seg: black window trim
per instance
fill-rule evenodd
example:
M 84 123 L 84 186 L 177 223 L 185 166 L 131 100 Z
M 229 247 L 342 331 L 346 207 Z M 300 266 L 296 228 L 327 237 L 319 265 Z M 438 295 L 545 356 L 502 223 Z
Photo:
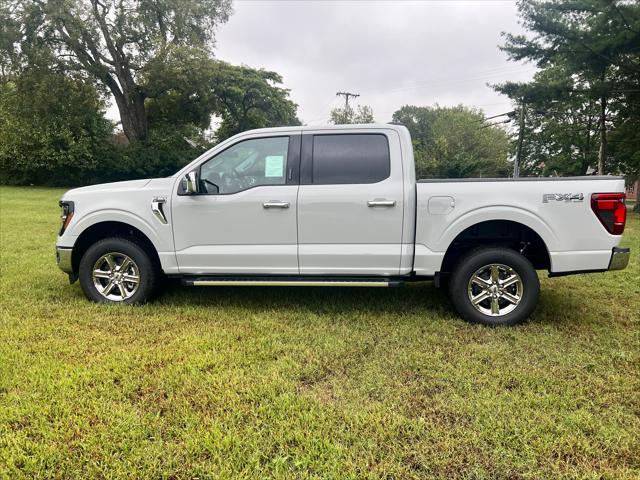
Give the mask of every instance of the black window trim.
M 344 132 L 334 131 L 332 132 L 323 133 L 303 134 L 302 137 L 300 167 L 300 185 L 373 185 L 389 179 L 391 175 L 391 157 L 389 137 L 385 132 Z M 387 176 L 374 182 L 340 183 L 313 183 L 313 160 L 314 138 L 317 136 L 335 136 L 337 135 L 377 135 L 385 137 L 388 157 L 389 172 Z
M 183 196 L 203 195 L 208 196 L 220 196 L 233 195 L 256 188 L 263 187 L 273 187 L 293 185 L 298 185 L 300 178 L 301 135 L 300 133 L 290 133 L 292 134 L 272 135 L 260 136 L 256 137 L 242 138 L 226 147 L 222 150 L 208 157 L 198 164 L 192 171 L 197 171 L 199 182 L 201 177 L 200 174 L 202 165 L 206 163 L 229 149 L 246 141 L 279 138 L 289 138 L 287 154 L 287 170 L 284 184 L 255 185 L 235 192 L 227 193 L 216 193 L 200 192 L 196 194 L 186 194 L 184 190 L 182 179 L 180 179 L 177 194 Z

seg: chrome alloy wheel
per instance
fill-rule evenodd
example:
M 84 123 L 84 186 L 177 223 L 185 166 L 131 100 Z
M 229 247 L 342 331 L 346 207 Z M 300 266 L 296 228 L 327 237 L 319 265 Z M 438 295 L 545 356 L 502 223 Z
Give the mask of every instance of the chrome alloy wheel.
M 521 302 L 524 290 L 522 279 L 515 270 L 504 264 L 489 264 L 478 269 L 471 277 L 468 283 L 468 297 L 475 309 L 487 316 L 503 316 L 513 311 Z
M 140 276 L 139 269 L 135 262 L 128 256 L 124 254 L 115 252 L 111 252 L 104 255 L 99 258 L 94 265 L 92 273 L 92 280 L 97 291 L 104 297 L 109 300 L 117 302 L 126 300 L 136 293 L 140 282 Z

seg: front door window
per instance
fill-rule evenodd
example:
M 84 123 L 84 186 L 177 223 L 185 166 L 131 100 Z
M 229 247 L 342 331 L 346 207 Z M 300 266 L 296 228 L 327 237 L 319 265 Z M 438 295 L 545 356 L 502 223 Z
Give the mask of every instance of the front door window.
M 210 194 L 231 194 L 254 187 L 264 185 L 286 185 L 287 157 L 289 142 L 289 137 L 268 137 L 242 141 L 230 147 L 201 165 L 200 175 L 201 191 Z

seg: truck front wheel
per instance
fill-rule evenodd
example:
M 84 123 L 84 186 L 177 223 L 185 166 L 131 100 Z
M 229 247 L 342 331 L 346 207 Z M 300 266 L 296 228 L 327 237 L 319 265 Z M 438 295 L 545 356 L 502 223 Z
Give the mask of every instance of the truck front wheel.
M 138 245 L 130 240 L 123 238 L 115 237 L 101 240 L 89 247 L 82 257 L 79 267 L 79 278 L 81 287 L 86 297 L 94 302 L 109 303 L 140 304 L 147 301 L 154 293 L 159 274 L 148 254 Z
M 450 298 L 456 310 L 465 320 L 490 326 L 514 325 L 525 321 L 536 307 L 540 288 L 537 274 L 531 263 L 524 256 L 513 250 L 498 248 L 480 248 L 470 252 L 459 260 L 452 272 L 449 287 Z

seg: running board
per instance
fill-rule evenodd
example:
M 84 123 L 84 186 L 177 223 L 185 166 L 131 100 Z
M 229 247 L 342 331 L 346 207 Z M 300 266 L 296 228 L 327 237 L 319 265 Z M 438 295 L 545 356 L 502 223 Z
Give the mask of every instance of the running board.
M 393 279 L 347 278 L 343 279 L 329 278 L 325 279 L 317 278 L 259 278 L 261 277 L 248 278 L 194 277 L 196 278 L 182 277 L 182 283 L 191 286 L 300 286 L 350 287 L 395 287 L 401 285 L 401 281 Z

